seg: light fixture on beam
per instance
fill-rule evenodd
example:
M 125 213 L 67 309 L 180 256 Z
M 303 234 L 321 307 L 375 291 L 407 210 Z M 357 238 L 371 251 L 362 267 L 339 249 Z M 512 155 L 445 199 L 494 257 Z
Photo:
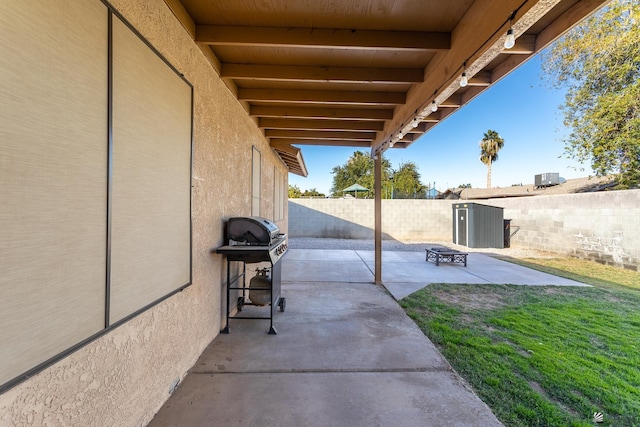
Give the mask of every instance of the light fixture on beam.
M 431 108 L 430 106 L 432 112 L 436 112 L 438 110 L 438 106 L 435 100 L 433 100 L 431 104 Z
M 514 47 L 515 45 L 515 37 L 512 28 L 509 28 L 504 44 L 505 49 L 510 49 Z
M 389 142 L 389 148 L 393 148 L 393 147 L 398 140 L 395 136 L 394 138 L 392 138 Z
M 515 45 L 515 37 L 514 32 L 512 26 L 516 11 L 514 11 L 511 15 L 509 19 L 509 27 L 504 43 L 504 48 L 506 49 L 510 49 L 514 47 Z
M 466 87 L 468 83 L 468 78 L 466 72 L 466 60 L 463 64 L 463 70 L 460 81 L 460 87 Z

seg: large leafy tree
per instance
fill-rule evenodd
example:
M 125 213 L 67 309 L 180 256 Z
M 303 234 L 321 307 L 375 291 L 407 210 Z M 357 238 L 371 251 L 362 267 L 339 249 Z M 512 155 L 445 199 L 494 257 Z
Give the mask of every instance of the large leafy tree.
M 369 195 L 374 196 L 374 160 L 367 154 L 356 150 L 344 165 L 334 167 L 332 170 L 333 178 L 333 183 L 331 191 L 334 195 L 342 195 L 342 190 L 354 184 L 358 184 L 363 186 L 370 190 Z M 391 168 L 389 161 L 383 155 L 382 160 L 382 196 L 384 199 L 391 184 L 389 180 Z
M 394 191 L 393 198 L 424 198 L 424 194 L 425 186 L 420 181 L 420 176 L 415 163 L 410 161 L 400 165 L 397 171 L 393 172 L 393 189 Z
M 484 133 L 483 137 L 479 144 L 481 152 L 479 160 L 487 166 L 487 188 L 491 188 L 491 181 L 492 163 L 498 159 L 498 151 L 504 147 L 504 140 L 495 130 L 489 130 Z
M 325 197 L 324 193 L 321 193 L 314 188 L 307 190 L 303 191 L 296 185 L 289 185 L 288 194 L 288 198 L 315 197 Z
M 624 187 L 636 186 L 640 180 L 640 3 L 636 0 L 617 0 L 569 32 L 544 55 L 543 67 L 553 85 L 567 88 L 566 101 L 562 107 L 565 125 L 571 129 L 571 133 L 565 140 L 565 155 L 584 163 L 590 162 L 593 171 L 599 176 L 618 173 L 618 181 Z
M 302 192 L 301 197 L 325 197 L 325 194 L 320 192 L 315 188 L 311 188 Z
M 288 192 L 288 198 L 300 198 L 302 194 L 302 193 L 300 189 L 297 185 L 289 185 Z

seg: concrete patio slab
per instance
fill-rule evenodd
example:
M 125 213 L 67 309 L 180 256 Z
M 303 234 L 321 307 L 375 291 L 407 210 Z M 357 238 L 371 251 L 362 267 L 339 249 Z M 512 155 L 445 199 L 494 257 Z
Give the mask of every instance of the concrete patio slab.
M 483 284 L 492 283 L 485 278 L 474 274 L 471 270 L 458 264 L 453 264 L 443 263 L 439 266 L 435 266 L 434 262 L 426 263 L 424 254 L 413 252 L 391 252 L 386 255 L 383 253 L 382 277 L 383 285 L 398 299 L 399 299 L 387 285 L 395 283 L 418 283 L 422 285 L 414 290 L 414 291 L 431 283 L 462 283 Z M 356 251 L 365 261 L 370 270 L 374 269 L 374 251 Z
M 474 398 L 451 372 L 328 372 L 324 373 L 261 373 L 250 375 L 225 374 L 207 375 L 189 375 L 176 393 L 157 415 L 149 426 L 190 426 L 313 427 L 365 427 L 468 426 L 489 427 L 502 425 L 481 402 Z
M 334 282 L 338 281 L 352 283 L 372 282 L 373 274 L 364 262 L 360 259 L 356 261 L 326 260 L 303 260 L 287 259 L 286 263 L 283 259 L 282 278 L 283 281 L 297 282 Z
M 587 286 L 585 284 L 521 266 L 480 253 L 474 252 L 469 253 L 466 266 L 456 263 L 442 263 L 437 267 L 435 263 L 426 261 L 424 252 L 385 251 L 382 255 L 382 282 L 389 292 L 398 300 L 403 298 L 431 283 L 544 285 L 563 286 Z M 331 254 L 332 250 L 317 249 L 313 250 L 293 249 L 289 251 L 295 256 L 289 258 L 289 253 L 283 261 L 283 281 L 322 281 L 322 276 L 328 280 L 343 280 L 347 282 L 360 282 L 373 281 L 374 273 L 374 251 L 362 250 L 354 250 L 355 256 L 361 261 L 354 261 L 354 255 L 347 255 L 348 250 L 340 250 L 340 256 L 350 262 L 335 261 L 335 256 Z M 305 252 L 306 262 L 300 262 L 295 259 L 300 251 Z M 363 264 L 367 268 L 361 268 Z
M 269 320 L 230 319 L 230 335 L 219 334 L 205 351 L 175 392 L 150 423 L 151 427 L 178 426 L 356 426 L 502 426 L 490 410 L 452 369 L 435 347 L 406 315 L 393 298 L 400 299 L 431 283 L 499 283 L 582 286 L 582 284 L 528 269 L 478 253 L 469 253 L 468 266 L 425 262 L 425 253 L 384 251 L 382 264 L 384 288 L 373 284 L 373 250 L 321 250 L 291 249 L 282 260 L 282 297 L 286 298 L 286 312 L 276 312 L 274 320 L 278 335 L 268 335 Z M 268 308 L 245 306 L 245 315 L 262 310 L 261 317 Z
M 230 334 L 217 337 L 191 372 L 257 372 L 324 370 L 376 370 L 385 369 L 420 370 L 428 366 L 432 369 L 445 369 L 449 365 L 413 322 L 409 321 L 403 310 L 396 304 L 382 288 L 369 283 L 283 283 L 281 295 L 287 299 L 285 312 L 275 312 L 274 325 L 278 332 L 277 339 L 267 334 L 269 326 L 269 320 L 230 320 Z M 268 308 L 245 306 L 242 315 L 250 315 L 253 309 L 255 315 L 268 315 Z
M 298 250 L 290 249 L 286 255 L 286 259 L 290 261 L 329 261 L 352 262 L 362 262 L 362 259 L 355 250 Z
M 316 426 L 410 426 L 427 425 L 450 426 L 502 426 L 490 410 L 470 389 L 385 290 L 370 283 L 315 283 L 283 283 L 282 294 L 287 300 L 286 312 L 277 313 L 274 322 L 279 334 L 267 335 L 268 321 L 230 319 L 230 334 L 218 336 L 206 350 L 177 390 L 152 421 L 150 426 Z

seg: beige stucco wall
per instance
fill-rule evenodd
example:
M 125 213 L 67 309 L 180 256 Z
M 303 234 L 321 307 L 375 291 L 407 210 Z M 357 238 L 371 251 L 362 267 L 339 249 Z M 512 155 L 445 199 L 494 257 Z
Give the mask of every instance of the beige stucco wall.
M 223 218 L 235 215 L 249 215 L 251 211 L 251 154 L 253 144 L 262 152 L 262 186 L 261 215 L 270 218 L 273 214 L 274 167 L 287 176 L 286 168 L 270 147 L 256 126 L 217 75 L 198 48 L 162 0 L 112 0 L 111 4 L 194 86 L 194 142 L 192 206 L 193 216 L 193 285 L 87 345 L 33 377 L 0 395 L 0 426 L 32 425 L 123 426 L 145 425 L 169 396 L 171 390 L 195 362 L 202 351 L 219 332 L 223 315 L 220 309 L 225 275 L 222 255 L 211 255 L 211 249 L 222 244 Z M 287 229 L 287 218 L 278 224 L 283 231 Z

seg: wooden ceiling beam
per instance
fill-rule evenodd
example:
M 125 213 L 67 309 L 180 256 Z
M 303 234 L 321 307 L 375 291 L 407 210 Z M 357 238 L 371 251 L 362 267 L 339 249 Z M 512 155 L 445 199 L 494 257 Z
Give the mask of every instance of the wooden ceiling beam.
M 450 108 L 452 109 L 445 109 L 441 110 L 441 121 L 446 119 L 449 115 L 453 114 L 453 113 L 458 110 L 456 109 Z M 438 123 L 430 123 L 427 125 L 434 125 L 432 126 L 426 126 L 429 128 L 434 126 Z
M 448 97 L 448 98 L 438 105 L 439 108 L 459 108 L 462 104 L 462 98 L 460 93 L 453 93 L 452 95 Z
M 529 43 L 533 43 L 531 55 L 536 53 L 548 46 L 555 40 L 586 17 L 604 5 L 609 0 L 581 0 L 575 4 L 538 34 L 536 35 L 523 35 L 516 39 L 516 46 L 521 38 L 526 37 Z M 524 62 L 529 59 L 529 56 L 523 55 L 514 55 L 509 57 L 494 69 L 492 74 L 495 81 L 497 81 L 510 73 Z
M 304 145 L 329 146 L 340 146 L 363 147 L 371 147 L 371 142 L 365 141 L 342 140 L 310 139 L 290 140 L 292 139 L 277 139 L 273 138 L 269 141 L 271 145 L 283 143 L 289 144 Z
M 372 155 L 379 151 L 390 138 L 412 120 L 418 110 L 425 108 L 425 101 L 435 98 L 438 105 L 460 89 L 459 82 L 463 66 L 471 78 L 504 51 L 503 43 L 506 31 L 505 21 L 515 10 L 519 10 L 513 18 L 513 27 L 517 34 L 522 34 L 562 0 L 531 1 L 505 0 L 498 2 L 491 0 L 475 0 L 452 32 L 452 46 L 456 47 L 447 51 L 438 52 L 424 70 L 426 78 L 424 82 L 413 86 L 407 95 L 407 102 L 396 108 L 394 119 L 386 122 L 384 131 L 379 133 L 372 150 Z
M 508 54 L 513 54 L 530 55 L 536 52 L 536 36 L 531 34 L 524 34 L 517 38 L 514 46 L 510 49 L 504 49 L 501 53 Z
M 275 149 L 277 149 L 286 155 L 291 156 L 296 156 L 300 149 L 296 147 L 293 147 L 290 142 L 282 141 L 278 141 L 280 142 L 270 142 L 270 146 Z
M 369 109 L 328 108 L 300 107 L 278 106 L 250 106 L 250 116 L 265 117 L 279 117 L 302 118 L 331 119 L 347 120 L 351 119 L 364 120 L 387 120 L 393 118 L 393 110 Z
M 291 81 L 332 82 L 363 83 L 382 83 L 386 84 L 395 83 L 402 84 L 423 82 L 424 70 L 420 68 L 382 68 L 307 66 L 255 64 L 244 64 L 222 63 L 221 68 L 221 77 L 235 79 Z
M 462 94 L 461 92 L 460 101 L 461 105 L 465 105 L 478 95 L 486 90 L 488 88 L 485 86 L 476 86 L 474 87 L 468 87 Z
M 431 123 L 436 123 L 440 121 L 441 119 L 441 113 L 439 109 L 438 111 L 430 113 L 430 114 L 423 119 L 422 118 L 421 124 L 422 122 Z
M 404 135 L 402 139 L 397 142 L 396 145 L 399 141 L 399 143 L 410 143 L 414 141 L 422 135 L 422 133 L 408 133 Z
M 429 130 L 437 125 L 439 123 L 433 122 L 431 123 L 427 123 L 427 125 L 425 129 L 425 133 Z
M 490 71 L 482 70 L 477 73 L 468 80 L 468 86 L 476 86 L 487 87 L 491 85 L 492 81 L 492 76 Z
M 419 123 L 417 127 L 410 131 L 410 133 L 415 134 L 422 134 L 427 131 L 432 124 L 440 122 L 439 115 L 438 113 L 438 118 L 428 119 L 426 119 Z
M 475 61 L 471 58 L 467 64 L 472 70 L 483 67 L 499 54 L 509 54 L 508 58 L 492 71 L 492 85 L 528 59 L 532 55 L 547 46 L 573 26 L 605 4 L 609 0 L 582 0 L 576 2 L 553 22 L 536 35 L 523 34 L 518 37 L 521 46 L 511 53 L 503 48 L 500 37 L 491 45 L 496 34 L 487 40 L 489 47 L 485 52 L 480 54 Z M 397 108 L 395 120 L 386 123 L 384 131 L 378 134 L 379 138 L 374 142 L 372 152 L 382 144 L 386 135 L 393 134 L 393 129 L 399 127 L 409 119 L 404 115 L 410 115 L 415 101 L 423 103 L 425 99 L 429 99 L 433 89 L 428 86 L 427 81 L 409 93 L 406 104 Z M 526 3 L 522 6 L 515 21 L 514 28 L 523 33 L 544 14 L 561 0 L 550 0 L 547 2 L 543 1 Z M 461 96 L 461 106 L 485 89 L 481 87 L 468 88 Z M 452 82 L 449 78 L 449 83 L 445 83 L 446 88 L 440 96 L 445 97 L 459 91 L 458 81 L 456 77 Z M 441 119 L 445 119 L 449 115 L 454 112 L 455 108 L 445 108 L 441 113 Z M 431 75 L 429 66 L 424 70 L 427 76 Z M 453 50 L 448 52 L 445 56 L 451 56 Z M 483 0 L 476 1 L 479 7 Z M 457 28 L 453 34 L 458 35 Z M 478 28 L 473 28 L 476 33 Z
M 269 138 L 278 138 L 283 139 L 287 138 L 292 139 L 331 139 L 354 140 L 372 141 L 376 136 L 375 132 L 338 131 L 321 131 L 278 129 L 265 129 L 265 136 Z
M 399 31 L 390 31 L 312 28 L 259 27 L 251 26 L 229 26 L 197 25 L 195 39 L 198 43 L 210 45 L 252 46 L 273 47 L 325 48 L 388 50 L 421 50 L 434 51 L 451 49 L 451 34 L 447 32 Z
M 493 70 L 492 74 L 495 80 L 497 81 L 506 76 L 516 68 L 529 59 L 531 57 L 524 55 L 512 55 L 502 62 Z
M 255 101 L 282 102 L 336 104 L 371 105 L 399 105 L 405 102 L 406 96 L 404 92 L 385 92 L 379 91 L 365 92 L 349 91 L 327 90 L 308 90 L 298 89 L 294 90 L 280 89 L 266 89 L 238 88 L 238 99 L 242 101 Z
M 384 121 L 366 121 L 344 120 L 289 119 L 288 118 L 258 118 L 258 127 L 265 129 L 288 129 L 311 130 L 352 131 L 365 131 L 376 132 L 382 130 L 384 126 Z
M 308 172 L 300 149 L 288 143 L 282 143 L 278 144 L 269 144 L 276 152 L 291 172 L 304 177 L 308 176 Z

